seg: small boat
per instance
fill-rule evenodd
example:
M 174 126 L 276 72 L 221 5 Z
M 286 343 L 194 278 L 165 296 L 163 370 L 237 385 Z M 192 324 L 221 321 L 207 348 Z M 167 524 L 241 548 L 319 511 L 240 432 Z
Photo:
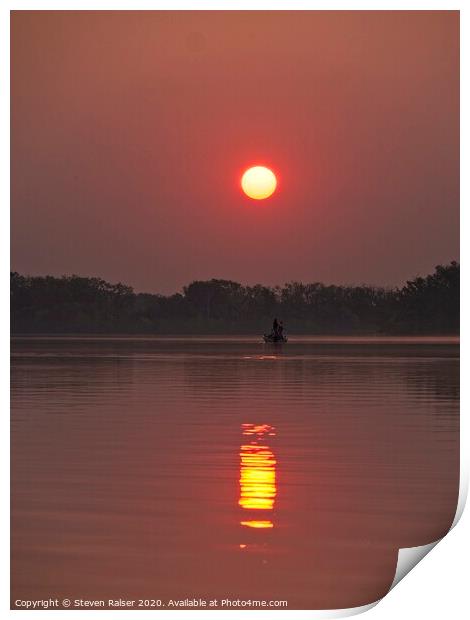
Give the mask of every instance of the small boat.
M 264 334 L 263 337 L 265 343 L 271 343 L 275 344 L 280 343 L 285 343 L 288 341 L 287 337 L 283 336 L 276 336 L 272 334 L 266 335 L 268 334 Z

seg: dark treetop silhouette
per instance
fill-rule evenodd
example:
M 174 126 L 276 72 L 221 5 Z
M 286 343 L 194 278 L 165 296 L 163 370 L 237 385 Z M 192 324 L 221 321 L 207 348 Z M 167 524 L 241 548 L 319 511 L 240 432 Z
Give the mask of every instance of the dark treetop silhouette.
M 236 282 L 219 279 L 192 282 L 180 293 L 169 296 L 134 292 L 132 288 L 121 283 L 111 284 L 101 279 L 75 276 L 51 277 L 30 277 L 11 272 L 11 308 L 13 333 L 219 333 L 262 333 L 271 323 L 273 316 L 283 317 L 288 333 L 335 334 L 385 333 L 410 334 L 456 334 L 459 328 L 459 264 L 453 260 L 448 266 L 437 265 L 434 274 L 408 281 L 401 289 L 366 286 L 343 286 L 289 282 L 282 287 L 244 286 Z

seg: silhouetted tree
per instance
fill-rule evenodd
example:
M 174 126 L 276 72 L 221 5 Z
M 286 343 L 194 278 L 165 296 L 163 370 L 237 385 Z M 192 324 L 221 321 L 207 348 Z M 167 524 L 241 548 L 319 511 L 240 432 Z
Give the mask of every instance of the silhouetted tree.
M 408 281 L 398 294 L 396 298 L 396 309 L 391 328 L 399 331 L 411 331 L 416 333 L 439 332 L 445 333 L 457 331 L 459 326 L 460 280 L 460 266 L 455 260 L 445 266 L 437 265 L 434 273 L 425 277 L 417 277 L 413 280 Z

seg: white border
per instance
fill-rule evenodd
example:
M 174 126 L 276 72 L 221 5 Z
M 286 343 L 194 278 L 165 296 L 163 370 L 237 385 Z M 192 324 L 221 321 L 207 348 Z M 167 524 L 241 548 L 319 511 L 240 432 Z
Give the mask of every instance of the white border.
M 3 82 L 0 92 L 0 119 L 1 141 L 0 194 L 2 198 L 0 217 L 0 252 L 3 265 L 9 264 L 9 82 L 3 78 L 9 75 L 9 10 L 16 10 L 105 9 L 109 10 L 138 9 L 207 10 L 236 9 L 291 10 L 461 10 L 461 52 L 462 66 L 468 69 L 468 45 L 465 38 L 469 36 L 467 13 L 462 2 L 446 3 L 442 1 L 386 2 L 381 1 L 303 2 L 293 0 L 287 4 L 278 0 L 201 1 L 153 2 L 149 0 L 125 1 L 100 1 L 84 0 L 80 2 L 50 1 L 22 1 L 2 3 L 0 11 L 0 58 Z M 409 577 L 405 579 L 368 613 L 367 618 L 386 620 L 398 617 L 440 619 L 444 616 L 458 620 L 468 613 L 467 589 L 468 557 L 470 534 L 470 518 L 466 510 L 458 524 Z M 1 273 L 2 295 L 0 310 L 4 354 L 1 359 L 1 435 L 3 443 L 1 454 L 2 486 L 4 500 L 0 518 L 4 539 L 1 569 L 1 607 L 6 616 L 18 616 L 29 612 L 9 610 L 9 526 L 9 425 L 8 420 L 9 398 L 9 275 L 5 268 Z M 468 486 L 469 463 L 467 453 L 469 426 L 465 419 L 469 402 L 466 378 L 467 364 L 467 324 L 462 320 L 462 338 L 461 460 L 461 473 L 464 486 Z M 464 116 L 461 120 L 461 205 L 468 205 L 468 184 L 464 169 L 469 160 L 465 148 L 468 141 L 468 124 Z M 465 267 L 467 248 L 462 242 L 461 261 L 464 267 L 462 274 L 462 316 L 469 316 L 469 299 Z M 461 109 L 469 110 L 468 78 L 461 71 Z M 289 613 L 289 617 L 333 617 L 329 613 L 319 614 L 308 611 L 276 611 L 276 615 Z M 115 616 L 115 611 L 74 611 L 73 619 L 96 614 L 98 618 Z M 231 618 L 261 617 L 266 619 L 271 612 L 231 611 Z M 464 242 L 468 229 L 468 216 L 464 207 L 461 211 L 461 237 Z M 204 611 L 172 611 L 172 615 L 201 618 Z M 120 611 L 119 619 L 135 618 L 135 612 Z M 68 617 L 66 611 L 54 611 L 54 618 Z M 227 612 L 211 611 L 210 617 L 216 617 Z M 161 617 L 164 612 L 142 612 Z

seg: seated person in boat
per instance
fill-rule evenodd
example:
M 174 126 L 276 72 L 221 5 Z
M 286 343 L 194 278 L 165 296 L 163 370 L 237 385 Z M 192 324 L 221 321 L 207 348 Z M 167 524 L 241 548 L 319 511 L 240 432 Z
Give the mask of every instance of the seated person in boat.
M 283 340 L 284 338 L 284 327 L 282 321 L 280 322 L 279 323 L 276 317 L 273 322 L 272 331 L 269 337 L 274 340 Z

